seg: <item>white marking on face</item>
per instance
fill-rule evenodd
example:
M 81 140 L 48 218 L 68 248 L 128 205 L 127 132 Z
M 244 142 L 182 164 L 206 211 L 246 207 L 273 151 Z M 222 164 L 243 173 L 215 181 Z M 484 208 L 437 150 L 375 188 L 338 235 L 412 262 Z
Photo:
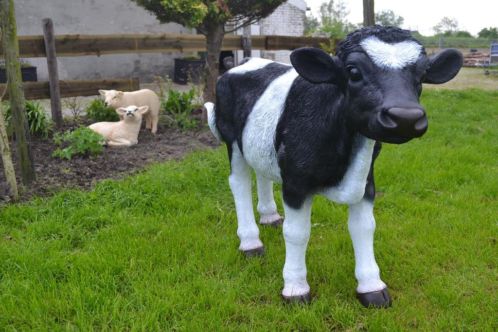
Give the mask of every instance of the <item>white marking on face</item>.
M 298 75 L 294 68 L 290 70 L 273 81 L 267 88 L 256 103 L 248 117 L 243 133 L 242 140 L 244 156 L 250 166 L 259 174 L 275 182 L 282 182 L 274 144 L 274 140 L 278 121 L 283 111 L 286 99 L 293 82 Z
M 400 69 L 408 65 L 416 62 L 422 51 L 422 46 L 414 41 L 407 41 L 391 44 L 382 41 L 374 36 L 366 38 L 360 42 L 361 46 L 376 65 L 383 68 Z
M 346 204 L 354 204 L 361 200 L 364 195 L 367 178 L 370 168 L 375 141 L 364 137 L 357 150 L 353 152 L 353 157 L 342 180 L 337 186 L 328 188 L 322 191 L 322 194 L 334 202 Z
M 228 72 L 232 74 L 242 74 L 247 72 L 256 70 L 260 69 L 273 62 L 273 61 L 267 59 L 259 58 L 251 58 L 245 63 L 239 66 L 237 66 L 229 70 Z

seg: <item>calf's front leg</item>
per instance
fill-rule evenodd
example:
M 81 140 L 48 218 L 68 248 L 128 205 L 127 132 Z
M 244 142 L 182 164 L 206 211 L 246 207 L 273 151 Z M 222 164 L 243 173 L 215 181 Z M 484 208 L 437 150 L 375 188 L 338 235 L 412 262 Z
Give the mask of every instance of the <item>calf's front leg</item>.
M 283 271 L 284 283 L 284 288 L 282 292 L 283 298 L 289 302 L 310 302 L 311 298 L 310 293 L 310 288 L 307 282 L 306 277 L 307 272 L 305 259 L 307 246 L 309 240 L 311 227 L 311 221 L 310 223 L 312 199 L 308 197 L 299 209 L 295 209 L 289 206 L 284 202 L 285 221 L 283 224 L 283 231 L 285 242 L 286 252 L 285 263 Z
M 360 202 L 349 206 L 349 212 L 348 227 L 353 245 L 355 257 L 355 275 L 358 282 L 357 292 L 357 296 L 362 305 L 366 307 L 372 306 L 380 308 L 391 306 L 391 300 L 386 285 L 380 278 L 380 272 L 374 256 L 374 249 L 373 245 L 375 226 L 375 220 L 373 214 L 373 202 L 363 198 Z

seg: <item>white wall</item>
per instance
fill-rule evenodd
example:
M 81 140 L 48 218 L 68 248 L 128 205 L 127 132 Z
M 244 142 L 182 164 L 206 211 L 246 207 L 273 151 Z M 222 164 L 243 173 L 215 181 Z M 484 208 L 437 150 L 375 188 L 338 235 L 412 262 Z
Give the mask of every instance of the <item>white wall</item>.
M 137 5 L 130 0 L 15 0 L 15 8 L 19 35 L 43 35 L 42 24 L 42 19 L 49 17 L 54 21 L 55 34 L 91 34 L 136 33 L 190 33 L 192 31 L 174 23 L 160 24 L 156 17 Z M 173 58 L 182 55 L 178 53 L 156 53 L 152 54 L 137 54 L 72 57 L 58 57 L 59 79 L 86 79 L 139 77 L 141 82 L 150 81 L 157 75 L 172 75 Z M 39 80 L 48 80 L 45 58 L 26 59 L 38 67 Z

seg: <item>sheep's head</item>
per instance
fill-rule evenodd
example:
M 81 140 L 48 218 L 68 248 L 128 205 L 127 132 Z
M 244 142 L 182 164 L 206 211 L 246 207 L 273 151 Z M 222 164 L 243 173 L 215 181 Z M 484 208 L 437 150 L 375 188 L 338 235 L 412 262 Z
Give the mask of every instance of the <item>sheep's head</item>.
M 142 116 L 148 112 L 149 108 L 148 106 L 143 106 L 139 107 L 132 105 L 130 105 L 130 106 L 118 108 L 116 111 L 125 122 L 134 122 L 141 123 L 142 117 Z
M 111 90 L 99 90 L 100 95 L 104 98 L 104 101 L 105 105 L 113 108 L 116 109 L 121 106 L 122 106 L 121 101 L 123 95 L 123 91 Z

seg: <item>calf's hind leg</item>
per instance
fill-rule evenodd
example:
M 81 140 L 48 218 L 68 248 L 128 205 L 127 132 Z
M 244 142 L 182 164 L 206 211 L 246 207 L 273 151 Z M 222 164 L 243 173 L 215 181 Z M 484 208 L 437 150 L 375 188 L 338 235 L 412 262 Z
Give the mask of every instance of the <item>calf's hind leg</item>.
M 277 207 L 275 203 L 273 192 L 273 183 L 268 179 L 260 175 L 256 174 L 257 184 L 258 198 L 258 202 L 257 209 L 260 215 L 260 225 L 278 226 L 282 224 L 283 218 L 278 214 Z
M 234 142 L 231 159 L 231 173 L 229 177 L 229 184 L 234 198 L 238 223 L 237 234 L 240 240 L 240 244 L 239 249 L 248 256 L 261 255 L 264 253 L 264 249 L 263 244 L 259 238 L 259 230 L 254 218 L 251 188 L 251 175 L 249 166 L 242 155 L 236 143 Z

